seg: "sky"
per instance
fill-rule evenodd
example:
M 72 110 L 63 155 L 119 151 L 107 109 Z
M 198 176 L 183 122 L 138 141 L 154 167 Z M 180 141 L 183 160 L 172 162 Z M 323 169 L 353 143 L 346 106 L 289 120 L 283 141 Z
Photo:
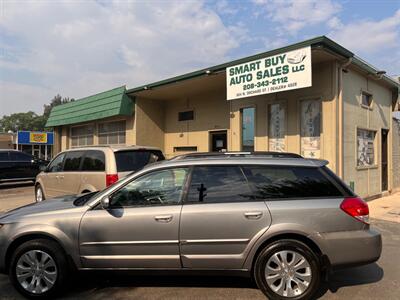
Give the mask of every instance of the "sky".
M 49 103 L 56 94 L 77 99 L 123 85 L 130 88 L 287 45 L 317 36 L 326 35 L 378 68 L 386 71 L 388 75 L 400 75 L 400 0 L 285 0 L 265 0 L 233 1 L 224 0 L 184 1 L 107 1 L 103 0 L 35 1 L 16 1 L 0 0 L 0 116 L 17 112 L 35 111 L 41 115 L 44 104 Z

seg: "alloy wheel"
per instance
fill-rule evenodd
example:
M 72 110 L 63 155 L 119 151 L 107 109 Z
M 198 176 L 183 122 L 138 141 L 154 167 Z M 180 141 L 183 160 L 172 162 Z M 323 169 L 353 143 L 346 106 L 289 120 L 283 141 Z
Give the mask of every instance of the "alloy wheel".
M 280 251 L 275 253 L 269 258 L 265 267 L 265 276 L 268 286 L 277 294 L 284 297 L 294 297 L 302 295 L 307 289 L 312 279 L 311 265 L 304 256 L 297 252 L 285 250 L 286 251 Z
M 43 251 L 37 250 L 30 250 L 22 255 L 19 259 L 15 267 L 16 269 L 16 277 L 19 283 L 24 289 L 30 293 L 35 294 L 42 294 L 50 290 L 54 285 L 57 279 L 57 268 L 56 264 L 54 260 L 50 255 Z

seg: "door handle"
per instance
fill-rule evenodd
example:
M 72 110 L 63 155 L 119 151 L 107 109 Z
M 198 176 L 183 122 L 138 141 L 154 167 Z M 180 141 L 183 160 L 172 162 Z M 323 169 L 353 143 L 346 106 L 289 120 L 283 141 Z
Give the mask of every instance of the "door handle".
M 157 222 L 166 223 L 170 223 L 173 218 L 173 216 L 171 215 L 162 215 L 160 216 L 155 216 L 154 218 Z
M 257 212 L 248 212 L 244 213 L 244 216 L 248 219 L 260 219 L 262 217 L 263 213 L 259 211 L 255 211 Z
M 62 175 L 59 176 L 60 179 L 64 179 L 64 176 Z

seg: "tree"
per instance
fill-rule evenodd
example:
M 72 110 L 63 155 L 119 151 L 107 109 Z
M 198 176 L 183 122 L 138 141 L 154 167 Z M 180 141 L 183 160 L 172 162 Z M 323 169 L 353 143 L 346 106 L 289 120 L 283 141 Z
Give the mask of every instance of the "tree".
M 50 104 L 45 104 L 44 106 L 44 110 L 43 117 L 44 115 L 46 119 L 46 121 L 49 116 L 52 108 L 58 105 L 64 104 L 66 103 L 75 101 L 73 98 L 71 99 L 68 97 L 63 98 L 58 94 L 51 100 Z
M 45 125 L 50 114 L 52 108 L 58 105 L 68 103 L 76 100 L 67 97 L 63 98 L 58 94 L 51 100 L 50 104 L 44 105 L 43 115 L 39 115 L 34 112 L 30 111 L 23 113 L 15 113 L 8 116 L 3 116 L 0 120 L 0 132 L 9 132 L 7 131 L 17 132 L 18 130 L 35 131 L 42 131 L 45 129 Z
M 25 113 L 15 113 L 8 116 L 4 116 L 0 121 L 0 131 L 7 132 L 9 131 L 16 132 L 19 130 L 25 130 L 38 131 L 43 130 L 47 119 L 42 116 L 40 116 L 33 112 L 30 111 Z

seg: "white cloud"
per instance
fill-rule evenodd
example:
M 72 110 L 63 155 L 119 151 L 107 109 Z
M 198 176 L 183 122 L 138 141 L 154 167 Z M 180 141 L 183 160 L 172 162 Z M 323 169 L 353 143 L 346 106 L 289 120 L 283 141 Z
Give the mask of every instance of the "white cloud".
M 289 0 L 285 1 L 277 0 L 253 0 L 253 2 L 263 8 L 267 14 L 266 17 L 282 25 L 279 29 L 293 35 L 297 34 L 303 28 L 326 22 L 335 16 L 341 9 L 340 5 L 330 0 Z M 256 14 L 260 15 L 262 14 L 258 13 Z
M 372 53 L 392 48 L 400 48 L 399 38 L 400 40 L 400 9 L 395 12 L 393 16 L 377 21 L 363 20 L 345 24 L 337 23 L 341 26 L 333 26 L 334 30 L 329 35 L 334 39 L 345 46 L 354 51 L 362 53 Z
M 0 20 L 0 31 L 8 37 L 1 42 L 9 55 L 0 55 L 1 78 L 0 95 L 1 99 L 0 115 L 30 108 L 40 112 L 43 104 L 48 103 L 55 94 L 59 93 L 63 96 L 78 98 L 118 86 L 126 84 L 131 87 L 223 61 L 231 50 L 239 46 L 238 41 L 240 34 L 225 26 L 216 12 L 206 7 L 205 3 L 198 1 L 160 2 L 129 2 L 67 1 L 54 3 L 49 1 L 36 1 L 34 2 L 2 2 L 2 16 Z M 22 74 L 31 74 L 32 86 L 18 81 L 18 76 L 9 77 L 10 71 Z M 18 102 L 18 106 L 11 105 Z

